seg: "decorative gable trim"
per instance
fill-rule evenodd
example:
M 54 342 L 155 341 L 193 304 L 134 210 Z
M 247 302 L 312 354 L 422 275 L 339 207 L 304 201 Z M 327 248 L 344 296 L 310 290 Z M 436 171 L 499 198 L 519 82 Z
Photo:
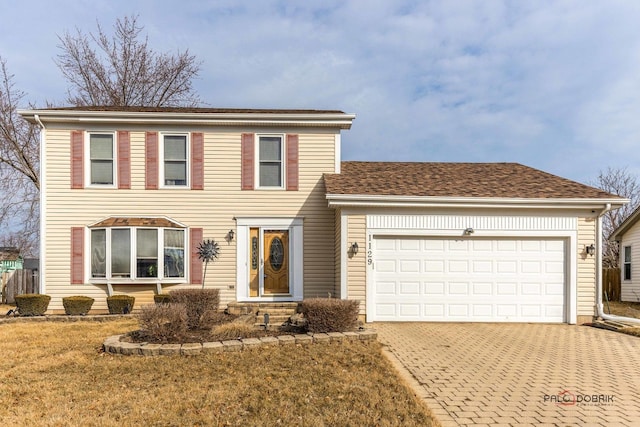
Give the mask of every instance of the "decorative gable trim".
M 131 189 L 130 157 L 130 133 L 127 131 L 117 131 L 118 169 L 118 189 Z
M 71 185 L 71 189 L 80 189 L 84 188 L 84 169 L 83 165 L 84 161 L 83 157 L 84 145 L 84 132 L 80 130 L 76 130 L 71 132 Z
M 154 190 L 158 189 L 158 132 L 146 132 L 145 137 L 145 155 L 146 159 L 145 182 L 145 188 L 148 190 Z
M 243 133 L 241 137 L 241 190 L 254 190 L 254 184 L 255 156 L 254 152 L 255 148 L 254 141 L 256 136 L 252 133 Z

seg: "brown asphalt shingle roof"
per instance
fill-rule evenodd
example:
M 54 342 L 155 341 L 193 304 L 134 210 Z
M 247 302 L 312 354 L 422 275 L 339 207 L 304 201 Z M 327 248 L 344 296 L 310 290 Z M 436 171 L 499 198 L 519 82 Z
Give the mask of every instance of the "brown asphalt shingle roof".
M 544 199 L 549 198 L 574 199 L 615 199 L 619 197 L 595 188 L 516 163 L 429 163 L 407 162 L 368 162 L 348 161 L 341 164 L 341 174 L 325 174 L 326 194 L 338 195 L 445 197 L 514 198 Z

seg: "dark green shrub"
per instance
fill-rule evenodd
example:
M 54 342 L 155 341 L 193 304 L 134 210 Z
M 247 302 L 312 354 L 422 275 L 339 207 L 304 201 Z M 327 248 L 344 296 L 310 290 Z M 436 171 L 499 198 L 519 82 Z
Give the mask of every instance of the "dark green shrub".
M 188 329 L 187 322 L 187 313 L 185 304 L 171 303 L 161 304 L 146 305 L 142 306 L 138 316 L 143 336 L 150 341 L 158 343 L 179 342 L 184 338 Z
M 15 298 L 16 305 L 21 316 L 39 316 L 44 314 L 48 307 L 51 297 L 43 294 L 24 294 L 20 295 L 16 295 Z
M 188 321 L 187 319 L 189 329 L 203 329 L 210 326 L 212 318 L 218 310 L 219 302 L 219 293 L 218 289 L 178 289 L 170 292 L 171 302 L 184 304 L 187 311 Z
M 131 313 L 135 301 L 135 297 L 126 295 L 114 295 L 107 298 L 107 303 L 109 314 L 126 314 Z
M 300 306 L 303 314 L 307 321 L 307 331 L 317 333 L 354 331 L 358 327 L 359 300 L 347 300 L 323 298 L 313 298 L 302 301 Z
M 155 294 L 154 297 L 154 302 L 157 304 L 167 304 L 171 302 L 171 298 L 169 294 L 167 293 L 164 293 L 160 294 Z
M 72 296 L 68 297 L 64 297 L 62 300 L 66 315 L 84 315 L 88 313 L 94 303 L 94 299 L 90 297 L 84 296 Z

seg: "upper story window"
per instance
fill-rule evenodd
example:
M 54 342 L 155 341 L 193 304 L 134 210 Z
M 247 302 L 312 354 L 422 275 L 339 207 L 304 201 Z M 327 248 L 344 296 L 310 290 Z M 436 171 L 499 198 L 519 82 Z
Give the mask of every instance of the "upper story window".
M 185 229 L 138 227 L 108 227 L 91 229 L 90 239 L 91 261 L 91 279 L 123 279 L 132 280 L 141 279 L 172 280 L 185 278 Z
M 280 135 L 262 135 L 257 137 L 258 151 L 257 172 L 259 188 L 284 188 L 284 165 L 283 156 L 284 148 L 283 137 Z
M 114 135 L 111 133 L 89 133 L 89 145 L 88 149 L 89 153 L 89 158 L 88 177 L 89 185 L 106 186 L 113 186 L 115 182 L 115 150 Z
M 624 260 L 623 267 L 623 280 L 631 280 L 631 246 L 624 246 L 623 251 Z
M 162 174 L 161 181 L 163 186 L 180 187 L 186 187 L 189 185 L 188 178 L 189 164 L 188 139 L 187 135 L 164 134 L 162 140 L 162 155 L 161 168 Z

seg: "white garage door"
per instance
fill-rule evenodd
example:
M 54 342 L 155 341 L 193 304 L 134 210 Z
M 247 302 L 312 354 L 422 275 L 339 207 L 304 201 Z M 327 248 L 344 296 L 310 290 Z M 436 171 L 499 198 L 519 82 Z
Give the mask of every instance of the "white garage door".
M 373 320 L 382 321 L 448 321 L 565 322 L 565 242 L 561 240 L 498 239 L 494 240 L 474 239 L 455 240 L 451 239 L 376 237 L 374 241 Z

